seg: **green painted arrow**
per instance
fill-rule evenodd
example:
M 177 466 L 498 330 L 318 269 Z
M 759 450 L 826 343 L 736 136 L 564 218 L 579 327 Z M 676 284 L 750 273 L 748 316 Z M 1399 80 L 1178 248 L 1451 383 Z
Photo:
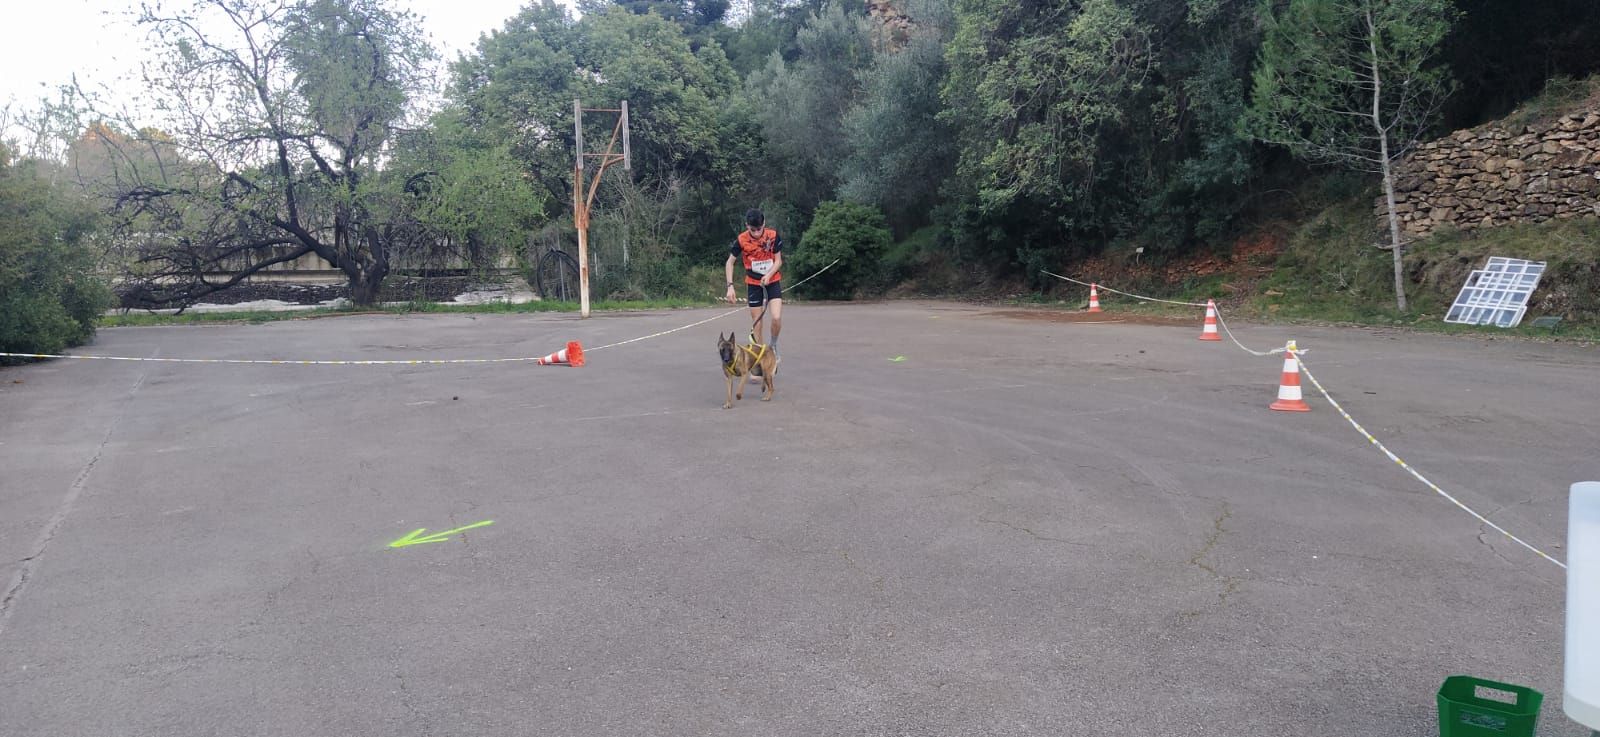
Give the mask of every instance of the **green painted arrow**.
M 887 359 L 891 362 L 904 362 L 906 359 L 906 357 L 902 355 Z
M 420 528 L 413 531 L 401 538 L 390 543 L 388 547 L 399 548 L 414 545 L 443 542 L 453 535 L 468 530 L 493 524 L 493 520 L 486 520 L 469 525 L 442 532 L 419 536 L 426 531 L 426 528 Z

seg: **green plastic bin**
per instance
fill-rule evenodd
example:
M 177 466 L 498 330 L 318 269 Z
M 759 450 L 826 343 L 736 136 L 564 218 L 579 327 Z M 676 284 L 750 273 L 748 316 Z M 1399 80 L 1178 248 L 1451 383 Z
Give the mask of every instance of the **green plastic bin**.
M 1530 688 L 1460 675 L 1447 677 L 1437 695 L 1440 737 L 1534 737 L 1543 697 L 1540 692 Z

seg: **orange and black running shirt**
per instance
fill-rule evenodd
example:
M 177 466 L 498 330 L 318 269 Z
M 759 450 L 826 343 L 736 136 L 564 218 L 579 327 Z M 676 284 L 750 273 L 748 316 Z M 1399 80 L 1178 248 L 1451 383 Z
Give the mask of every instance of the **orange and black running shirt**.
M 776 265 L 775 261 L 776 255 L 782 251 L 783 243 L 776 230 L 765 227 L 758 236 L 751 234 L 748 229 L 740 233 L 730 249 L 730 254 L 741 258 L 746 272 L 746 285 L 760 285 L 762 277 L 770 272 L 772 277 L 771 282 L 776 284 L 782 277 L 775 269 Z

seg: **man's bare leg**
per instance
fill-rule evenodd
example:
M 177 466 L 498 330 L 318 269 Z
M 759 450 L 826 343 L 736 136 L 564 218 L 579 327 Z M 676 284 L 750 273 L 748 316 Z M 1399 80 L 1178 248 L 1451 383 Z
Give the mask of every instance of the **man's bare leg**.
M 772 331 L 772 344 L 775 350 L 781 330 L 781 311 L 783 299 L 779 298 L 769 300 L 769 312 Z
M 775 355 L 774 373 L 776 372 L 777 366 L 781 361 L 781 354 L 778 353 L 778 346 L 779 336 L 781 332 L 781 318 L 782 298 L 769 300 L 769 309 L 772 328 L 771 348 Z

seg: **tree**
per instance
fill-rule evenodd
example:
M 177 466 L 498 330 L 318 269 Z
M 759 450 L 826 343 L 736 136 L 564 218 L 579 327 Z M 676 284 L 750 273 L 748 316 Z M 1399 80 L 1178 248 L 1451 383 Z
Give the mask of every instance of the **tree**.
M 731 7 L 730 0 L 579 0 L 578 9 L 585 15 L 605 12 L 610 6 L 621 7 L 637 15 L 655 14 L 680 25 L 691 42 L 691 48 L 696 50 L 707 44 L 714 44 L 713 33 L 725 19 Z
M 65 153 L 66 167 L 81 189 L 98 197 L 111 198 L 143 181 L 163 179 L 168 171 L 192 164 L 183 160 L 174 146 L 171 136 L 156 128 L 146 128 L 133 135 L 125 134 L 112 121 L 96 120 L 82 126 L 80 134 L 73 138 Z
M 1336 164 L 1380 175 L 1386 199 L 1396 303 L 1401 313 L 1407 309 L 1403 270 L 1404 246 L 1395 205 L 1393 165 L 1411 151 L 1431 128 L 1451 86 L 1445 71 L 1431 62 L 1457 14 L 1448 0 L 1291 0 L 1277 13 L 1266 0 L 1261 9 L 1266 32 L 1254 80 L 1248 129 L 1257 139 L 1289 148 L 1294 154 L 1315 162 Z
M 793 270 L 802 273 L 813 273 L 824 268 L 837 259 L 839 263 L 816 279 L 810 286 L 818 296 L 849 299 L 855 291 L 880 274 L 882 257 L 893 239 L 885 226 L 882 213 L 873 208 L 853 203 L 831 201 L 821 203 L 816 210 L 814 219 L 802 238 L 805 247 L 798 249 L 790 264 Z
M 750 175 L 757 142 L 747 109 L 733 95 L 738 79 L 715 43 L 694 50 L 680 25 L 655 13 L 635 14 L 623 7 L 606 6 L 575 20 L 564 6 L 547 0 L 524 8 L 501 29 L 484 36 L 472 53 L 453 65 L 452 100 L 464 110 L 464 124 L 490 139 L 506 141 L 538 188 L 540 198 L 550 212 L 568 211 L 572 196 L 573 150 L 572 103 L 575 98 L 592 107 L 609 107 L 624 99 L 630 102 L 633 189 L 602 186 L 596 208 L 596 226 L 632 192 L 666 193 L 717 204 Z M 726 243 L 723 224 L 704 216 L 714 205 L 689 216 L 700 224 L 685 236 L 703 238 L 706 253 L 719 253 Z M 591 115 L 585 139 L 605 145 L 614 119 Z M 595 259 L 609 250 L 598 246 L 590 251 Z
M 902 234 L 928 222 L 944 182 L 955 168 L 954 150 L 947 145 L 952 136 L 949 124 L 938 115 L 943 109 L 939 92 L 945 77 L 944 47 L 951 28 L 949 0 L 927 0 L 911 8 L 916 26 L 903 49 L 881 41 L 874 50 L 870 65 L 857 73 L 861 91 L 857 103 L 843 115 L 842 128 L 851 148 L 839 168 L 839 194 L 842 199 L 878 206 Z
M 1545 0 L 1535 3 L 1508 3 L 1501 0 L 1454 0 L 1462 16 L 1444 42 L 1442 53 L 1459 87 L 1445 107 L 1444 118 L 1449 128 L 1468 128 L 1512 112 L 1521 102 L 1540 93 L 1548 80 L 1560 76 L 1582 78 L 1600 71 L 1600 57 L 1593 50 L 1600 47 L 1600 4 L 1589 0 Z
M 417 172 L 407 184 L 411 208 L 408 214 L 422 231 L 433 236 L 426 257 L 485 268 L 492 267 L 499 256 L 528 242 L 529 236 L 542 219 L 543 206 L 535 186 L 524 174 L 522 164 L 513 154 L 509 143 L 491 140 L 463 124 L 464 112 L 451 106 L 433 116 L 427 126 L 398 136 L 390 166 L 400 171 Z
M 95 255 L 89 243 L 97 225 L 97 212 L 76 190 L 50 181 L 50 176 L 39 171 L 48 164 L 33 159 L 12 163 L 5 146 L 0 144 L 0 352 L 57 353 L 66 347 L 86 342 L 94 333 L 97 317 L 109 305 L 109 292 L 96 273 Z
M 958 132 L 960 158 L 954 191 L 965 211 L 958 220 L 963 237 L 993 248 L 1017 249 L 1014 257 L 1029 267 L 1041 266 L 1042 254 L 1022 252 L 1017 243 L 1102 242 L 1114 235 L 1133 209 L 1127 181 L 1150 170 L 1136 159 L 1145 150 L 1138 135 L 1145 119 L 1170 120 L 1172 108 L 1159 109 L 1149 99 L 1158 68 L 1153 48 L 1154 32 L 1124 0 L 1056 0 L 1022 4 L 1007 0 L 963 0 L 957 4 L 957 28 L 947 53 L 950 70 L 943 89 L 947 118 Z
M 821 13 L 829 0 L 738 0 L 729 7 L 725 23 L 714 30 L 721 46 L 742 78 L 764 67 L 773 53 L 777 53 L 787 61 L 792 61 L 800 55 L 797 40 L 799 30 L 811 16 Z
M 1148 175 L 1128 178 L 1138 184 L 1132 195 L 1141 199 L 1130 226 L 1138 242 L 1154 255 L 1171 254 L 1185 247 L 1215 242 L 1227 236 L 1239 212 L 1250 199 L 1259 172 L 1254 140 L 1238 130 L 1247 105 L 1251 69 L 1259 48 L 1260 30 L 1254 16 L 1255 0 L 1209 0 L 1178 5 L 1151 0 L 1143 4 L 1145 21 L 1156 30 L 1157 74 L 1146 109 L 1128 115 L 1136 131 L 1134 152 L 1121 166 Z
M 140 293 L 147 302 L 186 304 L 239 282 L 262 269 L 315 253 L 346 275 L 354 302 L 371 305 L 397 258 L 431 247 L 437 236 L 416 218 L 421 183 L 438 172 L 390 166 L 398 132 L 405 130 L 416 97 L 427 82 L 432 52 L 412 15 L 392 9 L 385 0 L 193 0 L 184 11 L 170 11 L 155 5 L 144 6 L 137 19 L 161 52 L 160 64 L 144 74 L 152 100 L 167 118 L 168 141 L 185 163 L 155 170 L 131 166 L 134 182 L 119 193 L 123 234 L 139 252 Z M 129 123 L 122 127 L 144 144 L 153 130 Z
M 481 36 L 474 50 L 451 64 L 452 81 L 449 98 L 465 112 L 464 124 L 488 137 L 508 142 L 514 155 L 523 162 L 524 169 L 541 187 L 540 195 L 550 211 L 556 212 L 571 199 L 571 172 L 573 168 L 572 101 L 590 91 L 584 86 L 595 78 L 579 69 L 575 51 L 581 40 L 576 23 L 566 8 L 550 0 L 528 4 L 502 28 Z
M 614 5 L 575 21 L 565 8 L 549 0 L 525 8 L 502 28 L 482 38 L 472 54 L 453 64 L 452 99 L 466 111 L 466 124 L 512 143 L 513 151 L 543 186 L 552 210 L 570 201 L 573 147 L 572 102 L 579 98 L 588 106 L 611 106 L 624 99 L 630 101 L 634 177 L 650 183 L 674 179 L 713 180 L 734 175 L 725 162 L 719 128 L 719 104 L 733 89 L 736 79 L 721 52 L 713 46 L 692 52 L 680 26 L 655 14 L 636 15 Z M 585 135 L 603 141 L 600 127 Z M 607 138 L 612 130 L 608 121 L 602 133 Z
M 751 185 L 757 198 L 778 197 L 809 213 L 821 201 L 831 197 L 837 187 L 840 168 L 855 144 L 841 133 L 845 116 L 855 103 L 860 84 L 857 75 L 872 63 L 872 37 L 866 20 L 836 1 L 809 18 L 798 33 L 799 55 L 790 63 L 774 52 L 763 71 L 750 74 L 746 86 L 752 96 L 760 101 L 754 112 L 763 132 L 766 178 Z

